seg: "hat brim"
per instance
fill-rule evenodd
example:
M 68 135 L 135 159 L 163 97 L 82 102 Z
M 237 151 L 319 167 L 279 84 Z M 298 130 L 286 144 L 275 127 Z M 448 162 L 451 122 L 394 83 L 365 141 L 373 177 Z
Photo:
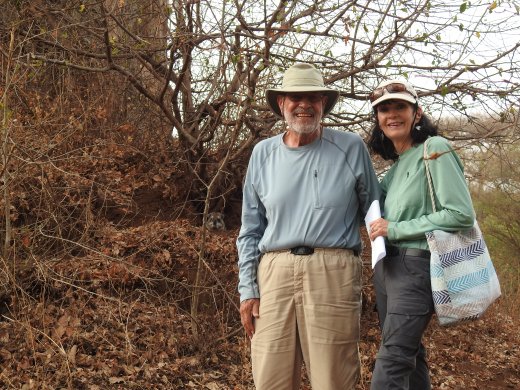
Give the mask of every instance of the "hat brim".
M 377 99 L 373 102 L 371 102 L 372 107 L 376 107 L 376 106 L 384 101 L 391 100 L 403 100 L 413 104 L 417 104 L 417 100 L 411 95 L 407 93 L 385 93 L 384 95 Z
M 280 118 L 283 118 L 280 108 L 277 101 L 277 97 L 282 94 L 294 92 L 320 92 L 327 96 L 327 101 L 324 107 L 323 112 L 323 116 L 328 115 L 332 110 L 338 100 L 340 95 L 339 91 L 334 90 L 322 87 L 303 86 L 288 87 L 281 89 L 266 89 L 266 100 L 268 105 L 275 115 Z

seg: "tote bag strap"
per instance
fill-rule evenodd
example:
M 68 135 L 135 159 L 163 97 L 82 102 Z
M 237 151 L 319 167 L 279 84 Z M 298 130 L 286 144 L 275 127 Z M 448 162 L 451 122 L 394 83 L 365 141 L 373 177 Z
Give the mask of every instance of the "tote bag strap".
M 427 150 L 427 145 L 428 141 L 427 139 L 424 143 L 423 159 L 425 164 L 425 170 L 427 178 L 428 187 L 431 199 L 432 206 L 433 212 L 436 212 L 436 207 L 434 194 L 432 181 L 431 177 L 431 173 L 429 167 L 429 161 L 428 163 L 429 158 Z

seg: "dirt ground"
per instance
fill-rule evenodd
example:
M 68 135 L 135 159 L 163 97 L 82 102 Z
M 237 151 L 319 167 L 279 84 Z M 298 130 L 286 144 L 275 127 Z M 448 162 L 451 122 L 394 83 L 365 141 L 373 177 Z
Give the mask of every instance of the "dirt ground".
M 4 297 L 1 308 L 0 331 L 0 389 L 233 389 L 253 389 L 249 360 L 249 346 L 242 332 L 237 311 L 236 277 L 237 273 L 235 240 L 238 229 L 208 233 L 203 261 L 205 272 L 203 277 L 199 311 L 194 318 L 189 308 L 202 231 L 187 220 L 153 222 L 126 228 L 107 226 L 100 230 L 100 251 L 66 259 L 36 259 L 27 265 L 27 279 L 19 281 L 25 288 L 15 288 L 10 296 Z M 520 389 L 520 356 L 518 324 L 501 312 L 496 304 L 482 319 L 452 328 L 441 328 L 433 320 L 425 338 L 430 360 L 433 389 Z M 370 283 L 370 267 L 365 267 L 361 344 L 362 377 L 357 389 L 368 389 L 379 337 L 373 294 Z M 303 389 L 309 388 L 304 379 Z

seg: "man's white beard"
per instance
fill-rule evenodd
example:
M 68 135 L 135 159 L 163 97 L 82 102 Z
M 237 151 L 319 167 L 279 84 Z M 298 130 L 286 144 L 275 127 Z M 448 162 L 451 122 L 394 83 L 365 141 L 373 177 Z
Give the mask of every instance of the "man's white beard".
M 308 118 L 304 118 L 304 121 L 297 117 L 295 113 L 286 117 L 287 125 L 289 129 L 299 134 L 310 134 L 317 130 L 320 124 L 320 120 L 319 116 L 315 115 L 309 123 Z

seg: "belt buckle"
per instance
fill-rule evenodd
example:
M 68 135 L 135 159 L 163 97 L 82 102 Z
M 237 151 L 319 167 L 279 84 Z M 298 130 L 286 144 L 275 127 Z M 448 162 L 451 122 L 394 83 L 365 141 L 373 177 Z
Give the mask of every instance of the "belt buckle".
M 290 253 L 294 255 L 304 255 L 302 256 L 310 255 L 314 253 L 314 248 L 306 246 L 300 246 L 292 248 L 291 247 Z

